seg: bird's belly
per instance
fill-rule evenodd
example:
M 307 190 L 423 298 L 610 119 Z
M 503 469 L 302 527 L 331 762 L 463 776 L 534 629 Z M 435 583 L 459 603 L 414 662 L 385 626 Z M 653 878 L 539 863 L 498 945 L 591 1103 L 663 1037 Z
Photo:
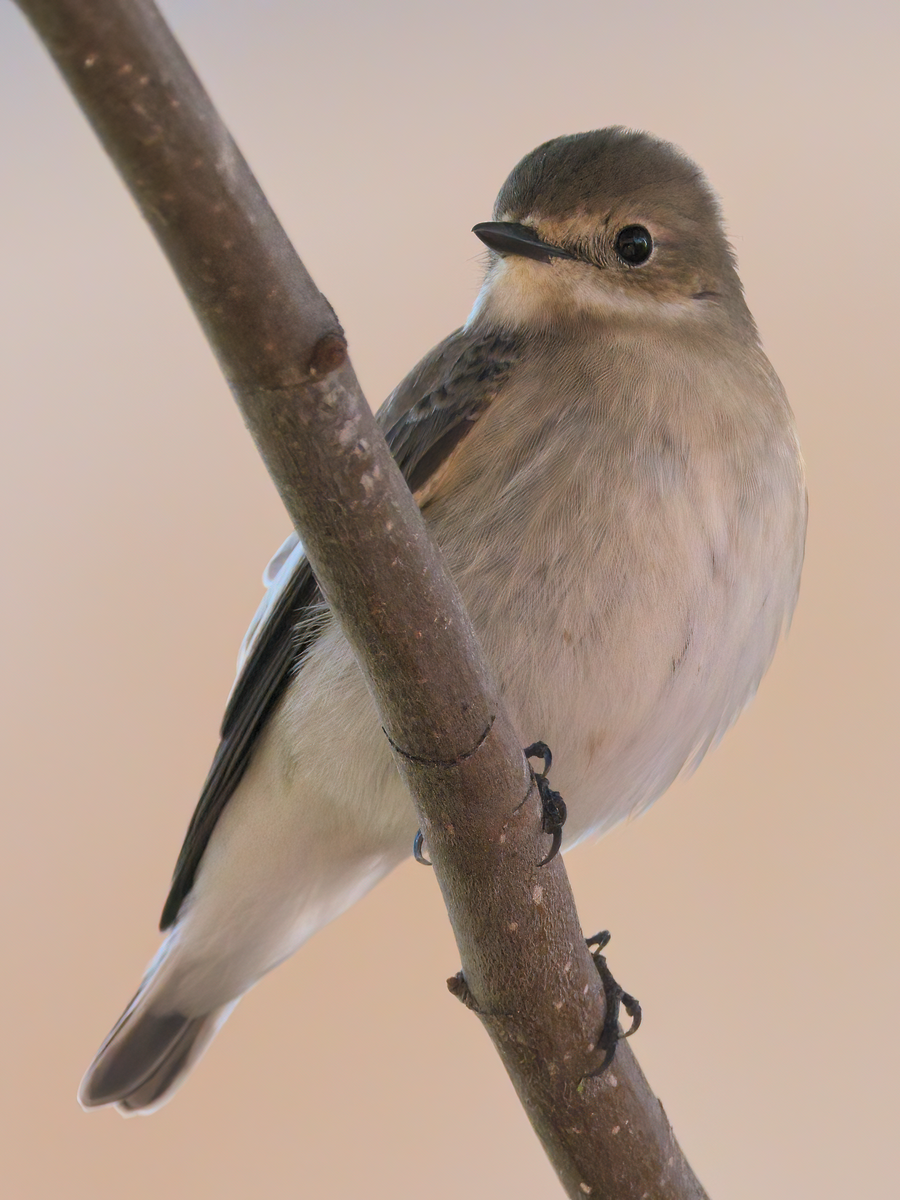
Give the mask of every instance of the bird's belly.
M 599 536 L 595 525 L 561 538 L 548 512 L 546 538 L 528 538 L 519 553 L 476 574 L 462 568 L 457 580 L 523 742 L 546 740 L 554 754 L 552 782 L 568 803 L 569 817 L 563 844 L 569 846 L 590 833 L 598 835 L 655 801 L 683 769 L 692 767 L 731 724 L 755 692 L 793 603 L 796 581 L 772 550 L 779 542 L 761 519 L 746 521 L 699 509 L 696 497 L 676 494 L 652 504 L 643 497 L 620 507 Z
M 601 642 L 586 653 L 586 663 L 594 663 L 594 682 L 573 683 L 574 672 L 545 672 L 545 686 L 557 694 L 553 714 L 527 696 L 515 718 L 520 729 L 541 728 L 554 753 L 553 786 L 561 791 L 570 811 L 563 844 L 568 849 L 588 835 L 601 836 L 623 820 L 636 816 L 661 796 L 681 772 L 694 768 L 750 701 L 770 660 L 777 633 L 754 624 L 723 620 L 702 632 L 688 620 L 684 636 L 675 638 L 661 621 L 656 629 L 647 628 L 634 658 L 623 657 L 617 646 L 608 651 Z

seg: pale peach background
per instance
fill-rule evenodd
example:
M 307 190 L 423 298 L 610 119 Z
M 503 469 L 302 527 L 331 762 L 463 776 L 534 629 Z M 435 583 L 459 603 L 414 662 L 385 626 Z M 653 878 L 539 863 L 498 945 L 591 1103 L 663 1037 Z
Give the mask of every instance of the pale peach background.
M 373 403 L 468 311 L 479 282 L 480 247 L 470 233 L 516 159 L 546 137 L 617 122 L 650 129 L 680 144 L 705 167 L 722 197 L 752 309 L 795 406 L 810 473 L 811 519 L 806 574 L 795 626 L 754 706 L 692 781 L 677 787 L 647 818 L 568 859 L 585 929 L 612 928 L 612 967 L 645 1004 L 646 1022 L 634 1047 L 714 1200 L 896 1196 L 898 952 L 898 326 L 897 5 L 882 3 L 470 3 L 169 3 L 165 8 L 307 263 L 345 322 L 356 367 Z M 156 948 L 155 925 L 177 849 L 212 751 L 238 641 L 258 599 L 260 570 L 287 528 L 279 503 L 170 272 L 48 60 L 12 4 L 0 6 L 0 336 L 2 340 L 3 774 L 0 1193 L 16 1200 L 213 1197 L 552 1197 L 558 1188 L 484 1033 L 443 987 L 459 963 L 432 875 L 410 863 L 243 1002 L 186 1089 L 152 1120 L 82 1114 L 75 1102 L 76 1083 Z

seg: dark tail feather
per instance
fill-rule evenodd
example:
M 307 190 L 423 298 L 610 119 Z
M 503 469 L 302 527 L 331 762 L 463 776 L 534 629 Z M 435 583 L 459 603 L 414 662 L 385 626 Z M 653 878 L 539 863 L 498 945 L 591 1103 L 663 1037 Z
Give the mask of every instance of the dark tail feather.
M 232 1003 L 201 1017 L 189 1018 L 177 1012 L 157 1014 L 144 1007 L 140 992 L 105 1042 L 81 1083 L 78 1100 L 85 1109 L 114 1103 L 124 1115 L 140 1112 L 150 1113 L 167 1101 L 183 1081 L 231 1010 Z

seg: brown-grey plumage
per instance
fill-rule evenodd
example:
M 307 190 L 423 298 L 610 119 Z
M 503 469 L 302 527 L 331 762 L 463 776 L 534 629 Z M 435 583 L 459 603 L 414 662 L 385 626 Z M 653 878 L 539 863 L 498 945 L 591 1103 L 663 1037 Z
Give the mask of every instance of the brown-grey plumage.
M 485 282 L 466 325 L 434 349 L 389 398 L 378 419 L 447 559 L 525 743 L 544 739 L 555 749 L 554 780 L 569 806 L 568 845 L 644 809 L 725 731 L 754 693 L 796 602 L 806 526 L 803 472 L 789 406 L 756 336 L 713 194 L 699 169 L 675 149 L 645 134 L 613 129 L 553 140 L 524 157 L 501 190 L 492 220 L 475 227 L 490 251 Z M 162 921 L 171 928 L 139 991 L 85 1077 L 79 1098 L 85 1106 L 114 1103 L 124 1112 L 153 1111 L 179 1085 L 242 993 L 409 854 L 416 822 L 351 652 L 321 601 L 297 540 L 290 538 L 270 565 L 269 590 L 245 641 L 243 660 L 223 724 L 223 738 L 182 852 Z

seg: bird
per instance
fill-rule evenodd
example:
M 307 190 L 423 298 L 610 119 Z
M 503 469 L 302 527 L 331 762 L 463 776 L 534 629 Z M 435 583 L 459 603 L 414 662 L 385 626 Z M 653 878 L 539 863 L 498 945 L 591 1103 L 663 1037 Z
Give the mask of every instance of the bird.
M 490 220 L 473 227 L 487 251 L 484 280 L 466 323 L 429 352 L 384 402 L 377 420 L 459 589 L 523 744 L 541 741 L 555 750 L 554 782 L 567 806 L 564 850 L 642 812 L 716 743 L 752 698 L 794 613 L 803 561 L 807 507 L 804 468 L 791 409 L 747 307 L 717 198 L 700 168 L 676 147 L 646 132 L 612 127 L 552 139 L 524 156 L 502 186 Z M 165 937 L 136 994 L 101 1047 L 78 1092 L 84 1108 L 113 1105 L 124 1115 L 154 1112 L 177 1091 L 243 993 L 411 855 L 418 823 L 361 673 L 319 590 L 296 533 L 290 535 L 265 570 L 266 594 L 244 639 L 216 753 L 176 865 L 160 924 Z

